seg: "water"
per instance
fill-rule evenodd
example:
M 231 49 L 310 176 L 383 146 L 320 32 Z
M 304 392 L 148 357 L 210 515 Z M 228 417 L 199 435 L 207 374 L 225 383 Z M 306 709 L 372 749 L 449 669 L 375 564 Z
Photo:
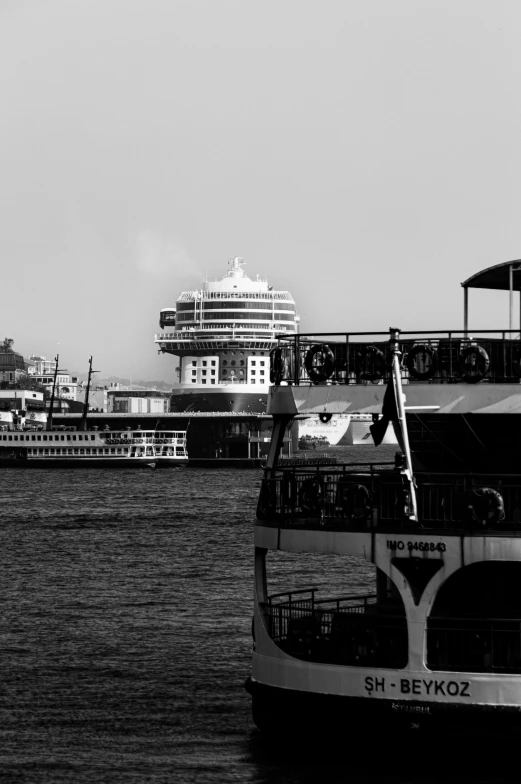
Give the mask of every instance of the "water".
M 251 646 L 253 522 L 261 471 L 182 469 L 159 471 L 22 471 L 2 469 L 3 496 L 0 519 L 0 782 L 15 782 L 247 782 L 277 784 L 319 781 L 365 782 L 370 774 L 395 782 L 460 781 L 462 772 L 452 766 L 448 772 L 442 749 L 433 749 L 427 766 L 418 767 L 411 763 L 412 744 L 407 739 L 383 770 L 375 760 L 351 751 L 348 765 L 342 749 L 339 759 L 332 749 L 281 750 L 266 745 L 251 722 L 249 697 L 242 687 L 250 668 Z M 507 772 L 481 765 L 472 778 L 477 781 L 501 781 Z

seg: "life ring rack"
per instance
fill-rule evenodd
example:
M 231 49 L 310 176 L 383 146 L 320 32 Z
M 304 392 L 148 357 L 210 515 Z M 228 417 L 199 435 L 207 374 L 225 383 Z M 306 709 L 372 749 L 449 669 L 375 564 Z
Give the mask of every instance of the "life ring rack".
M 503 497 L 497 490 L 489 487 L 481 487 L 472 489 L 472 495 L 479 499 L 477 503 L 470 500 L 469 507 L 473 521 L 483 527 L 494 526 L 505 519 L 505 513 Z
M 383 353 L 376 345 L 368 345 L 362 347 L 356 358 L 356 375 L 363 380 L 376 381 L 381 379 L 384 373 L 385 367 L 385 358 Z
M 429 344 L 424 343 L 413 346 L 407 354 L 405 362 L 406 367 L 410 375 L 417 380 L 428 380 L 435 376 L 438 370 L 439 363 L 437 350 Z M 424 371 L 418 369 L 416 365 L 418 357 L 422 357 L 422 364 L 427 367 Z
M 323 504 L 323 481 L 320 476 L 313 476 L 304 480 L 298 492 L 298 504 L 302 512 L 308 516 L 315 517 L 321 516 Z
M 311 381 L 318 383 L 325 381 L 332 375 L 335 365 L 335 358 L 333 353 L 328 344 L 315 344 L 306 352 L 304 360 L 304 366 Z
M 283 379 L 284 375 L 285 366 L 282 354 L 282 347 L 276 347 L 270 351 L 270 382 L 276 385 L 279 385 Z
M 340 479 L 337 486 L 336 502 L 336 506 L 341 508 L 344 515 L 350 519 L 356 521 L 366 521 L 370 516 L 372 509 L 372 501 L 371 494 L 368 487 L 363 484 L 359 484 Z
M 484 348 L 477 344 L 464 346 L 460 351 L 458 363 L 458 369 L 462 379 L 467 383 L 479 383 L 488 374 L 490 366 L 490 360 L 488 355 Z

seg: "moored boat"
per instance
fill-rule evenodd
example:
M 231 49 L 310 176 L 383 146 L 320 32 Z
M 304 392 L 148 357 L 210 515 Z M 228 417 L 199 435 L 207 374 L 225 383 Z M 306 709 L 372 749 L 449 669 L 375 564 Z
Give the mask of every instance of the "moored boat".
M 128 468 L 133 467 L 170 467 L 187 463 L 186 431 L 124 430 L 100 430 L 94 429 L 82 431 L 63 427 L 52 431 L 34 430 L 0 430 L 0 467 L 22 467 L 26 468 L 67 467 L 75 468 L 88 467 Z
M 467 729 L 521 732 L 521 469 L 518 457 L 521 432 L 521 344 L 510 315 L 509 330 L 469 332 L 468 323 L 468 290 L 473 287 L 511 290 L 521 290 L 521 269 L 516 261 L 479 272 L 465 283 L 464 329 L 460 331 L 354 334 L 281 341 L 279 354 L 271 356 L 284 382 L 284 367 L 300 368 L 288 384 L 270 389 L 268 411 L 274 418 L 273 435 L 258 504 L 255 540 L 254 646 L 251 677 L 247 681 L 256 725 L 264 732 L 276 735 L 341 735 L 354 730 L 437 730 L 447 735 Z M 288 465 L 279 460 L 280 438 L 289 421 L 315 410 L 363 410 L 376 404 L 380 414 L 371 431 L 377 444 L 392 427 L 400 448 L 392 462 L 375 455 L 371 464 L 324 463 L 311 458 Z

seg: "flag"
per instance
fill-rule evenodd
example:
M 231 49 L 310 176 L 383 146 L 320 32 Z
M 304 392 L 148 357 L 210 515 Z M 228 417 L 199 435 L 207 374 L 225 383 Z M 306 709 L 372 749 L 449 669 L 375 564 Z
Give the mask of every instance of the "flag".
M 390 421 L 398 421 L 398 412 L 394 385 L 393 374 L 391 373 L 384 396 L 381 417 L 369 427 L 376 447 L 381 444 L 384 438 Z

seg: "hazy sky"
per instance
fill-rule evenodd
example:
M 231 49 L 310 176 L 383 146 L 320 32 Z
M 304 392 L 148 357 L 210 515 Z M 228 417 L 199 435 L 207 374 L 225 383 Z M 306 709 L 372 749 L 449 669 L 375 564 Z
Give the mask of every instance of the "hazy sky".
M 174 358 L 157 356 L 153 342 L 160 308 L 174 303 L 181 289 L 198 287 L 204 275 L 221 277 L 231 256 L 244 256 L 250 276 L 264 273 L 276 288 L 289 288 L 297 302 L 303 331 L 462 327 L 462 281 L 479 269 L 521 256 L 521 3 L 486 0 L 49 0 L 0 0 L 0 195 L 1 335 L 14 338 L 17 351 L 53 356 L 59 350 L 61 367 L 85 371 L 89 354 L 103 374 L 174 380 Z M 471 292 L 470 324 L 477 328 L 508 327 L 507 293 Z

